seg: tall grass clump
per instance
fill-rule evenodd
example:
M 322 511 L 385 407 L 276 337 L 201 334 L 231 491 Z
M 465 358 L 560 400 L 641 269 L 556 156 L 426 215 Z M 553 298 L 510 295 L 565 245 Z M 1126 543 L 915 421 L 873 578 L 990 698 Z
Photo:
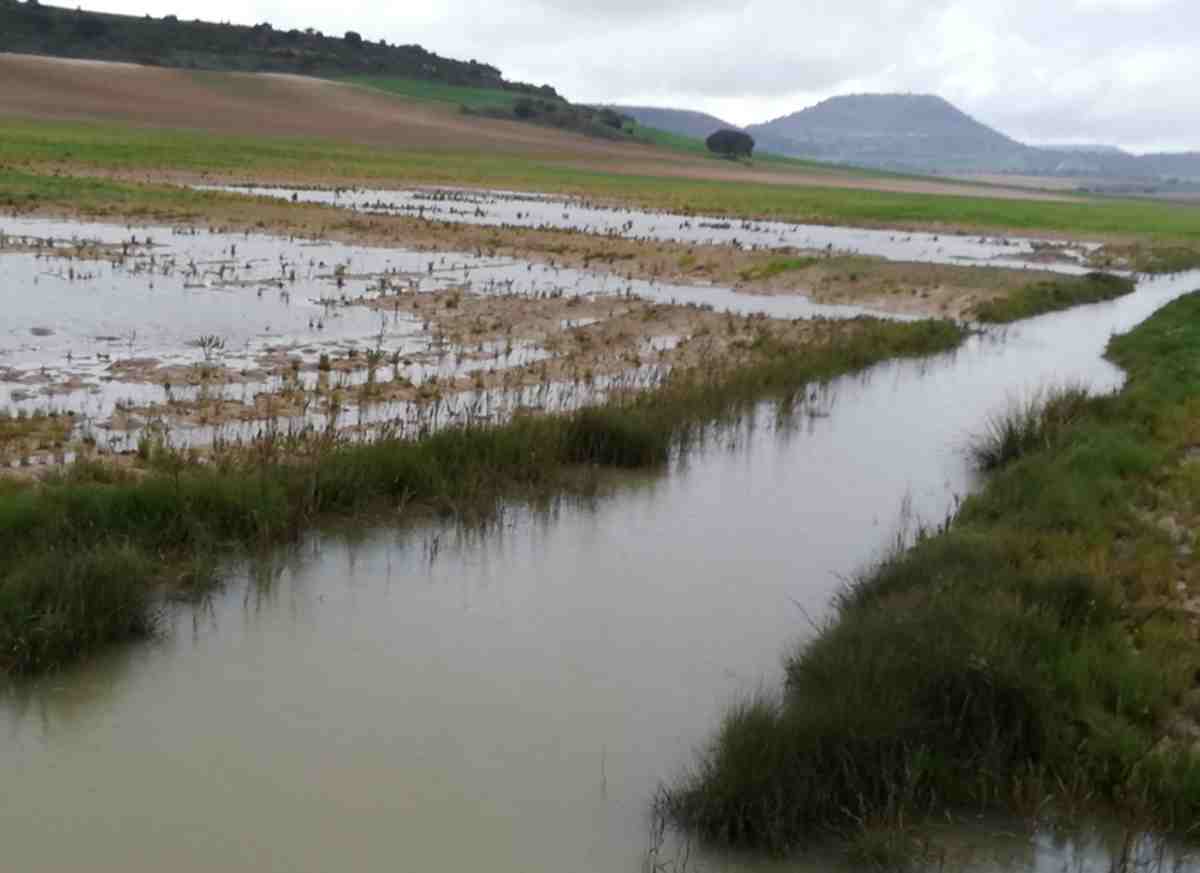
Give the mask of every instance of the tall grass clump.
M 1073 421 L 1087 409 L 1088 391 L 1082 386 L 1065 386 L 1036 392 L 1026 400 L 1014 402 L 1004 411 L 989 418 L 982 432 L 969 442 L 967 452 L 973 466 L 982 471 L 993 471 L 1031 452 L 1051 446 L 1054 441 L 1064 435 Z
M 967 499 L 946 528 L 920 536 L 912 548 L 888 556 L 839 593 L 829 622 L 787 659 L 786 682 L 776 698 L 760 698 L 730 710 L 698 765 L 661 792 L 663 815 L 711 843 L 785 851 L 833 836 L 875 845 L 881 832 L 899 831 L 926 817 L 976 811 L 1115 810 L 1151 826 L 1187 831 L 1200 815 L 1200 758 L 1193 746 L 1200 724 L 1196 703 L 1200 649 L 1195 640 L 1194 615 L 1175 583 L 1195 566 L 1189 549 L 1158 519 L 1200 507 L 1200 479 L 1189 460 L 1200 414 L 1200 293 L 1173 302 L 1129 334 L 1112 340 L 1108 353 L 1130 377 L 1119 395 L 1090 397 L 1073 388 L 1022 407 L 986 438 L 977 458 L 994 471 L 983 491 Z
M 148 636 L 154 631 L 156 619 L 150 584 L 159 570 L 142 550 L 109 544 L 82 551 L 58 549 L 39 554 L 11 569 L 0 584 L 0 668 L 18 672 L 32 672 L 69 661 L 111 643 Z
M 213 463 L 199 464 L 161 444 L 148 451 L 145 466 L 135 473 L 85 461 L 42 483 L 0 493 L 0 671 L 30 672 L 65 663 L 112 642 L 145 634 L 153 628 L 154 595 L 162 585 L 193 587 L 209 583 L 216 558 L 288 541 L 320 519 L 363 512 L 487 514 L 502 500 L 542 496 L 581 487 L 580 467 L 626 468 L 659 466 L 699 428 L 739 413 L 764 399 L 787 396 L 807 385 L 895 356 L 928 354 L 953 348 L 965 334 L 951 323 L 899 323 L 863 319 L 815 325 L 813 341 L 789 345 L 767 324 L 737 359 L 675 370 L 660 387 L 641 393 L 615 395 L 608 403 L 561 415 L 520 415 L 503 424 L 464 424 L 414 438 L 384 435 L 364 443 L 319 433 L 291 441 L 268 433 L 244 450 L 219 455 Z
M 673 435 L 658 422 L 648 409 L 631 410 L 619 408 L 593 407 L 582 411 L 571 418 L 564 432 L 564 453 L 567 460 L 628 468 L 646 467 L 665 462 L 668 458 Z

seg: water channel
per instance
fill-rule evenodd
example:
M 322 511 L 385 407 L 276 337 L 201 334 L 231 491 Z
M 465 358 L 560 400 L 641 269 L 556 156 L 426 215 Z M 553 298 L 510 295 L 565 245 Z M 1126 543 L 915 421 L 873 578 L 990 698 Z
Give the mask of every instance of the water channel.
M 1003 333 L 976 336 L 957 352 L 924 361 L 891 362 L 815 390 L 800 408 L 782 412 L 769 404 L 680 458 L 665 472 L 621 479 L 596 499 L 509 508 L 483 530 L 436 522 L 398 530 L 379 524 L 355 530 L 323 530 L 270 559 L 232 569 L 230 582 L 203 605 L 170 607 L 163 637 L 32 683 L 0 685 L 0 840 L 5 864 L 22 871 L 330 871 L 334 870 L 641 871 L 657 862 L 662 871 L 829 870 L 829 858 L 780 863 L 711 854 L 669 838 L 652 859 L 649 808 L 657 786 L 693 762 L 729 703 L 781 679 L 781 658 L 819 623 L 837 586 L 895 540 L 902 515 L 937 523 L 974 484 L 961 447 L 992 413 L 1046 384 L 1084 382 L 1099 392 L 1119 387 L 1122 374 L 1100 358 L 1110 334 L 1130 329 L 1166 302 L 1200 286 L 1200 274 L 1143 280 L 1128 298 L 1022 322 Z M 996 838 L 990 832 L 967 866 L 974 871 L 1109 871 L 1123 850 L 1143 869 L 1176 869 L 1182 856 L 1104 839 Z

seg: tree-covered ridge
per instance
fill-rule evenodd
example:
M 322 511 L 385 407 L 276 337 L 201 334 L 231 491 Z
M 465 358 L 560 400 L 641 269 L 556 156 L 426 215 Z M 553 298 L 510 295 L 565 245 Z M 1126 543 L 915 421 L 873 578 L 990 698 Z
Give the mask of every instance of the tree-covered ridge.
M 475 60 L 461 61 L 442 57 L 417 45 L 390 45 L 385 41 L 372 41 L 353 31 L 335 37 L 310 29 L 277 30 L 268 23 L 249 26 L 199 21 L 183 21 L 172 15 L 161 18 L 126 16 L 44 5 L 36 1 L 0 0 L 0 51 L 111 61 L 124 61 L 168 67 L 228 71 L 296 73 L 332 77 L 368 74 L 394 76 L 466 86 L 509 90 L 556 98 L 554 88 L 506 81 L 498 68 Z

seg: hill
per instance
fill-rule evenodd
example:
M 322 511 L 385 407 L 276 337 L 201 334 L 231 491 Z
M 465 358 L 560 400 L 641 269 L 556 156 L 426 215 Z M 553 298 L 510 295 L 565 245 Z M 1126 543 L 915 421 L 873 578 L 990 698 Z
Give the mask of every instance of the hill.
M 615 105 L 611 108 L 636 120 L 640 125 L 699 140 L 703 140 L 716 131 L 722 129 L 741 130 L 739 126 L 703 112 L 689 110 L 623 105 Z
M 544 125 L 611 139 L 631 138 L 632 121 L 616 113 L 570 104 L 550 86 L 507 81 L 496 67 L 475 60 L 463 61 L 442 57 L 417 45 L 389 45 L 384 41 L 373 42 L 350 30 L 340 36 L 327 36 L 313 29 L 276 30 L 269 23 L 247 26 L 201 21 L 182 21 L 172 14 L 160 19 L 94 12 L 43 5 L 36 1 L 0 0 L 0 51 L 86 60 L 128 62 L 157 67 L 210 71 L 285 73 L 361 82 L 380 89 L 410 93 L 424 89 L 427 94 L 462 95 L 461 106 L 465 112 Z
M 314 77 L 181 70 L 122 63 L 86 61 L 0 53 L 0 176 L 15 164 L 46 167 L 58 172 L 74 166 L 129 170 L 151 167 L 172 177 L 204 173 L 229 180 L 341 182 L 355 178 L 377 186 L 422 183 L 570 190 L 577 180 L 581 189 L 606 174 L 630 180 L 619 185 L 671 187 L 684 181 L 744 183 L 749 198 L 762 185 L 775 190 L 792 186 L 1030 199 L 1062 199 L 1025 190 L 977 186 L 955 181 L 880 177 L 830 165 L 769 163 L 747 166 L 676 148 L 663 148 L 632 140 L 608 140 L 542 126 L 463 113 L 457 103 Z
M 1113 155 L 1128 155 L 1129 153 L 1115 146 L 1100 144 L 1082 144 L 1078 145 L 1056 144 L 1043 144 L 1035 147 L 1043 151 L 1064 152 L 1074 152 L 1088 154 Z
M 506 81 L 498 69 L 485 63 L 444 58 L 417 45 L 389 45 L 384 41 L 373 42 L 352 31 L 331 37 L 313 29 L 276 30 L 268 23 L 246 26 L 200 21 L 183 21 L 172 15 L 159 18 L 119 15 L 44 5 L 36 1 L 0 0 L 0 51 L 83 59 L 121 61 L 176 68 L 230 71 L 292 73 L 333 77 L 370 74 L 382 75 L 557 97 L 553 88 Z
M 942 98 L 931 95 L 895 94 L 863 94 L 830 98 L 800 112 L 747 128 L 752 135 L 786 144 L 788 153 L 821 158 L 825 160 L 907 170 L 948 172 L 981 169 L 993 171 L 1024 170 L 1027 147 L 972 118 Z
M 1158 191 L 1200 183 L 1200 153 L 1134 155 L 1111 146 L 1063 146 L 1033 147 L 1019 142 L 969 116 L 939 96 L 912 94 L 862 94 L 834 97 L 790 115 L 746 128 L 756 139 L 783 154 L 845 164 L 909 172 L 945 174 L 978 173 L 1008 173 L 1037 176 L 1055 176 L 1133 184 L 1132 190 L 1142 191 L 1148 182 Z

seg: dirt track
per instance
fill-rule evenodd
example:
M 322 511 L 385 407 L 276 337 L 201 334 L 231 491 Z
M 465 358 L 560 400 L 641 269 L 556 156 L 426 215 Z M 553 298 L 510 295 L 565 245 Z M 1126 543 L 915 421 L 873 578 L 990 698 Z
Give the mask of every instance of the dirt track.
M 926 180 L 873 178 L 851 173 L 749 168 L 635 144 L 611 142 L 525 124 L 464 116 L 450 106 L 408 100 L 346 84 L 298 76 L 201 72 L 0 53 L 0 118 L 121 122 L 154 127 L 199 129 L 221 134 L 313 137 L 408 150 L 499 151 L 557 161 L 567 165 L 610 172 L 787 185 L 837 187 L 913 193 L 933 193 L 1044 200 L 1068 198 L 1044 192 Z

